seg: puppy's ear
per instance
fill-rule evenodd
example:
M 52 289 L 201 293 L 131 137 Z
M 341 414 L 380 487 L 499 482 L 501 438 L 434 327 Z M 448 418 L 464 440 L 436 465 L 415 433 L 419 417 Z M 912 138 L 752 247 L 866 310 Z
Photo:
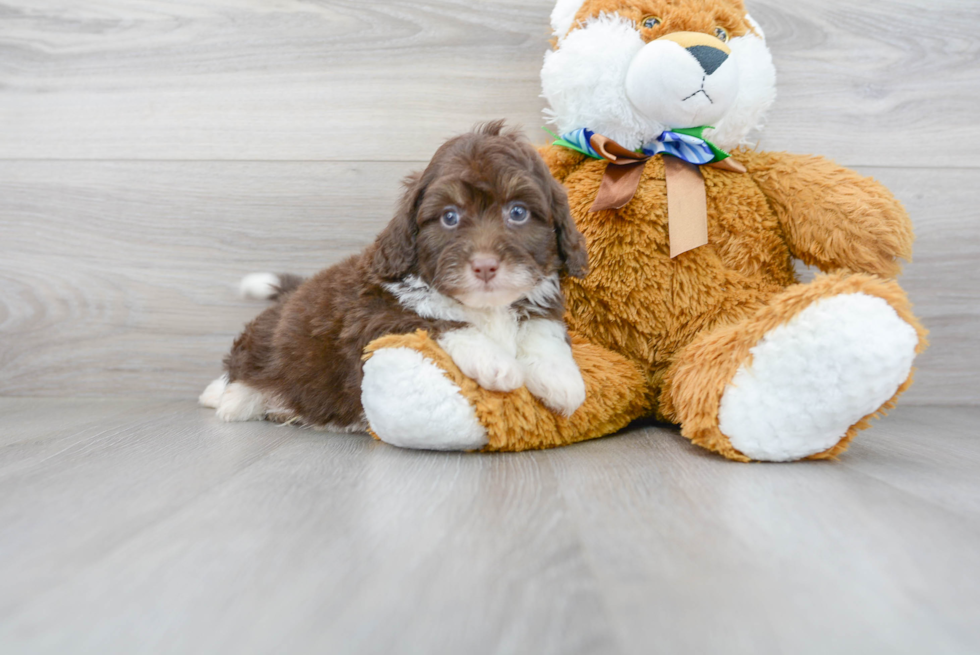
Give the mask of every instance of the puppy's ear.
M 572 277 L 583 278 L 588 274 L 588 257 L 587 244 L 584 237 L 578 230 L 571 215 L 566 191 L 563 186 L 549 174 L 551 195 L 551 213 L 555 228 L 559 255 L 563 263 L 563 272 Z
M 372 262 L 372 270 L 383 279 L 392 280 L 401 279 L 413 271 L 417 264 L 416 239 L 418 229 L 417 222 L 417 214 L 423 191 L 422 174 L 417 172 L 406 177 L 403 182 L 405 190 L 396 210 L 396 215 L 376 239 Z

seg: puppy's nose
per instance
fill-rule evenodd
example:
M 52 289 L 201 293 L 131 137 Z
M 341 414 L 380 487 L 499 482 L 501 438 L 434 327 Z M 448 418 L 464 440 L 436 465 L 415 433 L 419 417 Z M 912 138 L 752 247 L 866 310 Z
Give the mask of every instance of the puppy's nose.
M 703 45 L 696 45 L 685 49 L 692 54 L 707 76 L 712 74 L 728 59 L 728 54 L 714 47 Z
M 493 257 L 482 256 L 478 256 L 471 261 L 471 269 L 476 277 L 486 283 L 491 281 L 495 276 L 499 268 L 500 264 L 499 260 Z

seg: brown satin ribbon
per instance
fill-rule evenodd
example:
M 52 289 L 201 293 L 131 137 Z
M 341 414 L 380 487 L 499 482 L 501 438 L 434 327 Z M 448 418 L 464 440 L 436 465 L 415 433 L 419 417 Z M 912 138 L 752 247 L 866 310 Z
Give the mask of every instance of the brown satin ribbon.
M 663 156 L 667 190 L 668 220 L 670 255 L 672 259 L 683 253 L 708 243 L 706 193 L 704 179 L 698 166 L 672 156 Z
M 693 249 L 707 244 L 707 220 L 706 191 L 703 177 L 698 166 L 669 155 L 663 155 L 668 196 L 668 222 L 671 258 Z M 590 141 L 594 150 L 608 162 L 598 191 L 590 212 L 621 208 L 630 202 L 635 195 L 646 163 L 651 157 L 630 151 L 616 142 L 602 135 L 594 134 Z M 708 166 L 732 172 L 746 173 L 745 166 L 729 157 Z
M 600 134 L 593 134 L 590 140 L 593 149 L 609 163 L 603 176 L 597 195 L 590 212 L 621 208 L 630 202 L 635 195 L 646 163 L 651 157 L 630 151 L 616 142 Z

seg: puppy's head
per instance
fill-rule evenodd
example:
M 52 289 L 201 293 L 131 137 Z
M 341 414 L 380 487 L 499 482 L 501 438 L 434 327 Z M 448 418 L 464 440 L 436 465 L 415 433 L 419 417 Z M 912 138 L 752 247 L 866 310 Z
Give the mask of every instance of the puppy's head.
M 408 177 L 405 192 L 396 216 L 377 240 L 372 258 L 373 269 L 382 280 L 397 280 L 413 273 L 441 293 L 472 307 L 495 307 L 508 305 L 526 296 L 543 279 L 559 272 L 582 278 L 587 272 L 586 241 L 573 225 L 564 188 L 554 180 L 541 157 L 516 131 L 504 130 L 502 120 L 450 140 L 439 149 L 424 172 Z

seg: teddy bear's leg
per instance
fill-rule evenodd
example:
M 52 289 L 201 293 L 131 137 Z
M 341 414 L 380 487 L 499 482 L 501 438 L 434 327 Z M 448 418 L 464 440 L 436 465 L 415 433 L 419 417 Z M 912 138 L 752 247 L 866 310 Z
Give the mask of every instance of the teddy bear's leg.
M 840 273 L 818 277 L 813 283 L 790 286 L 750 318 L 702 335 L 679 353 L 666 376 L 662 410 L 666 417 L 681 424 L 682 434 L 699 445 L 736 460 L 784 461 L 830 458 L 844 451 L 857 432 L 869 426 L 869 419 L 891 407 L 898 395 L 911 385 L 912 359 L 926 347 L 926 332 L 913 315 L 908 300 L 897 283 L 868 275 Z
M 437 450 L 467 450 L 512 451 L 553 447 L 611 434 L 648 411 L 650 406 L 648 386 L 639 369 L 623 357 L 573 336 L 573 354 L 586 384 L 586 401 L 571 417 L 560 416 L 545 407 L 523 387 L 508 393 L 486 390 L 462 374 L 447 354 L 424 332 L 386 336 L 371 343 L 366 350 L 362 388 L 362 402 L 371 431 L 381 440 L 400 447 Z

